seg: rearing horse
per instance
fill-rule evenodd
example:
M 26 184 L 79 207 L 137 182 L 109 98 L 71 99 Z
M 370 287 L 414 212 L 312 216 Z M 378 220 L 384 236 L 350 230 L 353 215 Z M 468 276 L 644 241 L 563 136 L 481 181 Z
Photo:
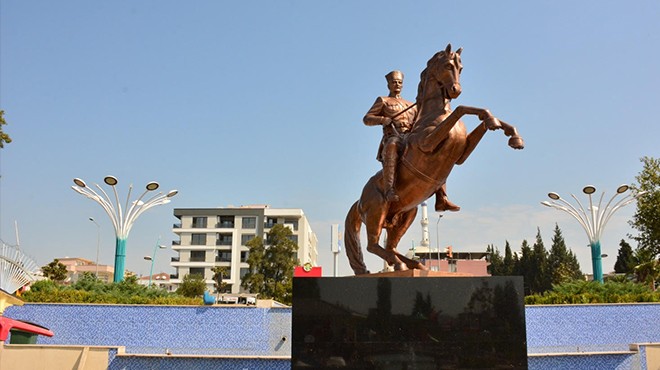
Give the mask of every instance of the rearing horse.
M 514 127 L 495 118 L 487 109 L 459 106 L 452 111 L 449 104 L 451 100 L 458 97 L 461 92 L 459 77 L 462 70 L 461 57 L 462 48 L 453 53 L 449 44 L 445 50 L 437 53 L 428 61 L 426 69 L 421 73 L 417 99 L 418 114 L 412 130 L 406 138 L 406 147 L 397 168 L 395 182 L 400 201 L 388 202 L 385 196 L 382 171 L 377 172 L 364 186 L 360 199 L 354 203 L 346 217 L 344 242 L 351 267 L 356 275 L 369 273 L 365 265 L 360 245 L 360 229 L 363 222 L 366 226 L 368 244 L 367 251 L 376 254 L 397 270 L 426 269 L 421 263 L 406 257 L 395 251 L 398 243 L 417 215 L 417 206 L 434 194 L 444 185 L 453 167 L 464 163 L 488 130 L 503 129 L 506 136 L 510 137 L 508 145 L 515 149 L 522 149 L 525 145 Z M 460 118 L 465 115 L 476 115 L 482 122 L 469 134 Z M 385 249 L 378 244 L 383 228 L 388 232 Z

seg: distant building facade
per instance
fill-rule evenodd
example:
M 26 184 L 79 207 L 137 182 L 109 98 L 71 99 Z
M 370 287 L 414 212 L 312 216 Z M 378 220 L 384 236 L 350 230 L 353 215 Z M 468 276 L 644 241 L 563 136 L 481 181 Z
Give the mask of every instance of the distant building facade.
M 418 247 L 409 250 L 406 256 L 420 261 L 428 270 L 433 271 L 456 272 L 470 274 L 474 276 L 491 276 L 488 272 L 488 267 L 490 264 L 486 259 L 489 253 L 480 251 L 476 252 L 456 252 L 451 250 L 454 249 L 450 246 L 443 251 L 433 250 L 427 247 Z
M 291 239 L 297 243 L 298 247 L 297 257 L 300 264 L 309 263 L 316 267 L 318 260 L 317 239 L 302 209 L 290 209 L 270 208 L 267 204 L 246 206 L 221 208 L 174 208 L 174 216 L 181 221 L 173 226 L 173 232 L 179 239 L 172 242 L 172 249 L 180 255 L 172 258 L 171 266 L 176 269 L 176 274 L 172 275 L 170 283 L 175 286 L 181 283 L 186 274 L 199 274 L 204 277 L 209 291 L 215 292 L 212 269 L 217 266 L 227 267 L 227 274 L 222 281 L 227 284 L 226 293 L 245 293 L 241 286 L 241 278 L 248 272 L 249 266 L 247 262 L 249 251 L 247 242 L 257 236 L 265 236 L 275 224 L 283 224 L 292 230 Z
M 67 276 L 66 283 L 74 283 L 86 272 L 91 273 L 98 277 L 98 279 L 104 282 L 112 282 L 114 277 L 114 267 L 106 265 L 98 265 L 93 261 L 82 258 L 75 257 L 73 258 L 66 257 L 62 258 L 57 258 L 59 262 L 66 266 L 67 270 Z
M 138 284 L 148 286 L 151 284 L 151 286 L 169 291 L 174 291 L 174 290 L 170 281 L 170 274 L 162 272 L 149 276 L 142 276 L 138 278 Z

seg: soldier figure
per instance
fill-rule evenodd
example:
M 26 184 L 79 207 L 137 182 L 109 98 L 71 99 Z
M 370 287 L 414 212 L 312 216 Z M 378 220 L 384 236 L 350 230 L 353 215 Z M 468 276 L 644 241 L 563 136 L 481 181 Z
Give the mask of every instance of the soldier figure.
M 392 202 L 400 201 L 395 189 L 396 168 L 399 156 L 404 146 L 404 137 L 412 128 L 416 117 L 417 109 L 412 103 L 402 98 L 400 94 L 403 86 L 403 73 L 395 70 L 386 75 L 389 92 L 388 96 L 378 97 L 363 119 L 364 124 L 370 126 L 383 125 L 383 135 L 376 158 L 383 164 L 383 181 L 386 200 Z M 445 190 L 445 184 L 436 193 L 436 201 L 435 208 L 437 212 L 447 210 L 456 211 L 461 208 L 448 201 Z

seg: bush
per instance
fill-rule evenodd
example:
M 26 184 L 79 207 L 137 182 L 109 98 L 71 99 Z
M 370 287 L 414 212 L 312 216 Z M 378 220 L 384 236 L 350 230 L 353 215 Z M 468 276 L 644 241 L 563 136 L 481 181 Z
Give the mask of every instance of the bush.
M 525 304 L 531 305 L 538 304 L 578 304 L 601 303 L 624 303 L 647 302 L 660 302 L 660 292 L 655 292 L 645 285 L 640 284 L 628 281 L 609 281 L 602 284 L 594 281 L 575 281 L 554 286 L 551 290 L 541 294 L 530 295 L 525 297 Z
M 128 278 L 118 283 L 105 283 L 99 280 L 92 274 L 84 274 L 77 282 L 69 286 L 60 285 L 50 280 L 43 280 L 33 283 L 30 289 L 20 297 L 26 302 L 55 303 L 86 303 L 109 304 L 140 304 L 163 305 L 203 305 L 202 298 L 189 298 L 157 288 L 144 286 L 137 283 L 137 279 Z

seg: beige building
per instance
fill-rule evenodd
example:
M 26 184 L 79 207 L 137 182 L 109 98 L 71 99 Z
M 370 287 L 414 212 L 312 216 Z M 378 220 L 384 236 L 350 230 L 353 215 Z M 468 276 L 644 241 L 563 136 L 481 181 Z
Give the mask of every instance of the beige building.
M 172 249 L 180 255 L 172 259 L 171 265 L 177 270 L 169 282 L 174 285 L 178 285 L 186 274 L 202 274 L 210 291 L 215 292 L 212 269 L 217 266 L 225 266 L 228 270 L 228 275 L 223 281 L 228 284 L 227 293 L 244 293 L 241 287 L 241 278 L 249 271 L 247 261 L 249 249 L 245 244 L 257 235 L 264 237 L 275 224 L 282 224 L 292 229 L 291 239 L 298 244 L 297 258 L 300 264 L 309 263 L 316 267 L 318 259 L 317 239 L 302 209 L 285 209 L 271 208 L 267 205 L 253 205 L 247 206 L 220 208 L 184 208 L 174 209 L 174 214 L 181 222 L 174 225 L 173 232 L 180 238 L 172 242 Z
M 98 276 L 99 280 L 106 282 L 112 282 L 114 275 L 114 267 L 106 265 L 98 265 L 93 261 L 82 258 L 75 257 L 73 258 L 66 257 L 62 258 L 58 258 L 59 262 L 66 266 L 67 270 L 67 276 L 66 283 L 75 283 L 84 272 L 88 272 Z

